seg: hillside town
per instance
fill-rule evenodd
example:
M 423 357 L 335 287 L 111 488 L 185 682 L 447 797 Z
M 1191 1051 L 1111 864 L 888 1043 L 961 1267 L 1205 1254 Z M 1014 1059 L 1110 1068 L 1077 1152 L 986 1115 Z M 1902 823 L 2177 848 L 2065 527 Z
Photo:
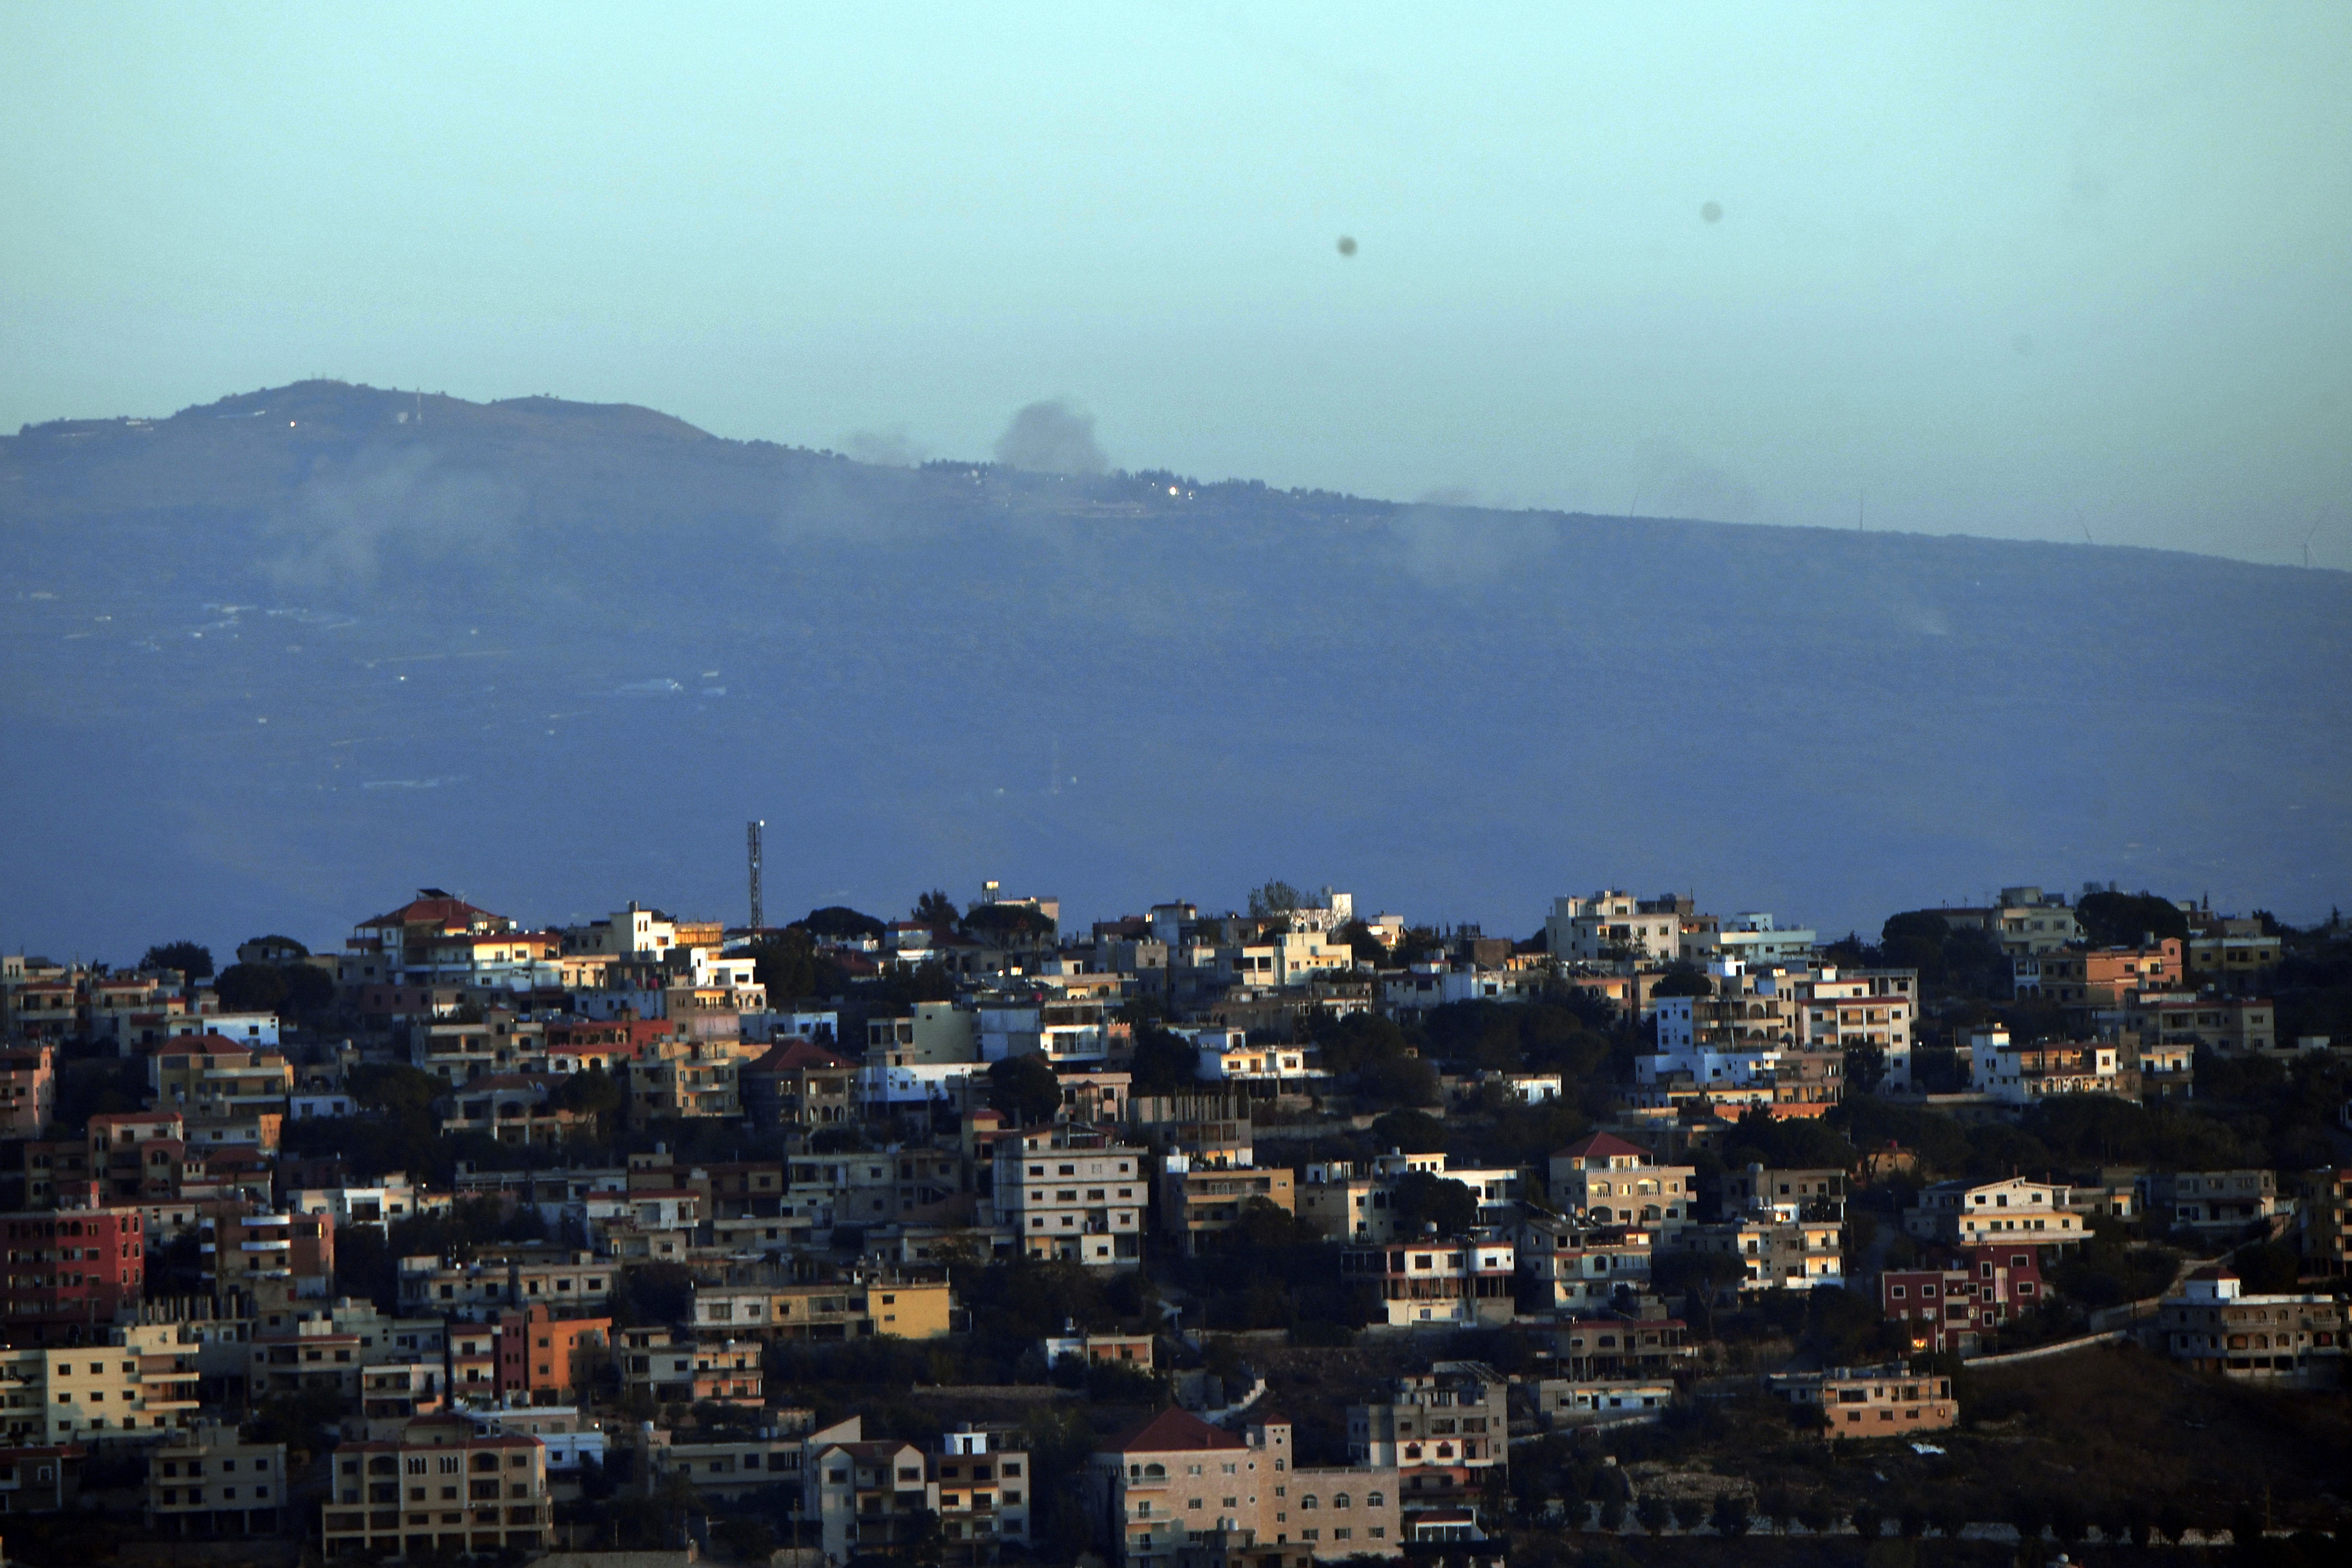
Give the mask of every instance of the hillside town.
M 195 941 L 159 941 L 134 964 L 0 957 L 0 1226 L 5 1226 L 6 1544 L 99 1558 L 133 1536 L 236 1547 L 257 1562 L 667 1553 L 811 1567 L 1092 1562 L 1107 1568 L 1295 1568 L 1356 1558 L 1566 1563 L 1583 1542 L 1736 1536 L 2195 1543 L 2342 1527 L 2340 1468 L 2352 1169 L 2352 931 L 2099 885 L 2069 896 L 2034 887 L 1891 914 L 1874 938 L 1610 889 L 1559 897 L 1517 938 L 1433 924 L 1272 880 L 1223 913 L 1180 900 L 1077 927 L 1051 896 L 923 894 L 902 917 L 828 906 L 783 926 L 691 918 L 633 901 L 584 924 L 535 924 L 431 887 L 337 933 L 255 934 L 223 963 Z M 2000 1453 L 2054 1436 L 2092 1384 L 2163 1412 L 2164 1440 L 2091 1486 Z M 2320 1445 L 2309 1485 L 2283 1459 L 2249 1482 L 2210 1424 L 2233 1420 Z

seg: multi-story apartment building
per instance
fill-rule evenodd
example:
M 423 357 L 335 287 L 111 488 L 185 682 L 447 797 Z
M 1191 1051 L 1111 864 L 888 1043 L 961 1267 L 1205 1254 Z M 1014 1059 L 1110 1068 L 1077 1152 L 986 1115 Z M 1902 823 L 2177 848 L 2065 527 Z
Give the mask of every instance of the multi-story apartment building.
M 2281 962 L 2284 942 L 2277 935 L 2265 933 L 2259 920 L 2223 917 L 2205 920 L 2203 931 L 2192 932 L 2187 944 L 2186 964 L 2190 979 L 2201 984 L 2240 987 L 2256 984 Z
M 334 1476 L 331 1492 L 322 1505 L 323 1553 L 327 1558 L 396 1556 L 415 1560 L 437 1552 L 477 1554 L 536 1551 L 545 1543 L 551 1519 L 544 1443 L 532 1435 L 508 1430 L 482 1433 L 467 1416 L 452 1415 L 415 1419 L 395 1437 L 345 1444 L 331 1456 Z
M 1973 1356 L 1991 1349 L 2000 1327 L 2050 1300 L 2035 1247 L 1987 1246 L 1965 1249 L 1947 1262 L 1930 1267 L 1883 1271 L 1879 1289 L 1883 1314 L 1907 1334 L 1914 1352 Z
M 629 1113 L 633 1119 L 690 1118 L 731 1118 L 741 1114 L 740 1075 L 747 1051 L 740 1039 L 719 1037 L 689 1040 L 667 1039 L 649 1043 L 641 1058 L 625 1065 L 624 1077 Z
M 1213 1166 L 1195 1168 L 1188 1155 L 1174 1152 L 1165 1156 L 1160 1191 L 1160 1222 L 1162 1231 L 1179 1238 L 1187 1255 L 1199 1252 L 1203 1240 L 1232 1229 L 1255 1204 L 1266 1204 L 1287 1216 L 1297 1212 L 1295 1173 L 1287 1167 Z
M 1842 1056 L 1849 1050 L 1876 1052 L 1883 1063 L 1885 1089 L 1904 1090 L 1912 1087 L 1912 1055 L 1918 1006 L 1917 975 L 1915 970 L 1866 970 L 1847 972 L 1826 966 L 1775 979 L 1773 987 L 1790 992 L 1797 1030 L 1796 1045 L 1807 1051 Z
M 2231 1238 L 2283 1212 L 2274 1173 L 2267 1168 L 2207 1172 L 2156 1173 L 2139 1177 L 2137 1184 L 2142 1210 L 2172 1229 L 2191 1231 L 2208 1238 Z
M 2038 995 L 2070 1010 L 2085 1012 L 2125 1005 L 2141 994 L 2177 991 L 2184 978 L 2183 945 L 2179 939 L 2168 937 L 2129 947 L 2066 950 L 2040 954 Z
M 2347 1313 L 2343 1300 L 2322 1293 L 2245 1295 L 2240 1277 L 2227 1267 L 2207 1267 L 2192 1273 L 2179 1293 L 2160 1302 L 2157 1323 L 2164 1348 L 2176 1360 L 2197 1370 L 2241 1380 L 2310 1384 L 2332 1383 L 2340 1375 L 2346 1350 Z
M 331 1215 L 253 1213 L 237 1204 L 219 1203 L 204 1206 L 198 1221 L 205 1278 L 216 1296 L 222 1299 L 273 1288 L 289 1297 L 323 1298 L 331 1295 L 334 1268 L 334 1223 Z
M 55 1114 L 56 1092 L 53 1047 L 43 1043 L 0 1048 L 0 1137 L 37 1139 Z
M 1792 1404 L 1817 1406 L 1823 1416 L 1817 1432 L 1823 1437 L 1859 1440 L 1891 1437 L 1949 1428 L 1958 1424 L 1958 1409 L 1949 1378 L 1912 1373 L 1896 1364 L 1868 1368 L 1838 1368 L 1814 1373 L 1786 1374 L 1770 1379 L 1773 1390 Z
M 283 1113 L 294 1079 L 293 1068 L 282 1054 L 208 1033 L 182 1037 L 161 1045 L 148 1061 L 149 1079 L 157 1110 L 175 1110 L 194 1119 L 232 1120 L 253 1114 Z
M 1683 927 L 1690 901 L 1670 895 L 1654 900 L 1642 900 L 1618 890 L 1605 889 L 1589 898 L 1557 897 L 1546 923 L 1549 953 L 1558 960 L 1590 963 L 1623 955 L 1667 963 L 1681 956 Z
M 1396 1472 L 1380 1468 L 1301 1468 L 1295 1464 L 1290 1423 L 1277 1418 L 1249 1426 L 1238 1436 L 1180 1410 L 1170 1408 L 1115 1438 L 1092 1457 L 1085 1482 L 1089 1515 L 1097 1521 L 1097 1542 L 1115 1568 L 1176 1568 L 1216 1537 L 1285 1548 L 1318 1562 L 1361 1554 L 1395 1555 L 1402 1539 Z
M 1742 1170 L 1725 1172 L 1721 1178 L 1721 1208 L 1724 1215 L 1767 1215 L 1784 1223 L 1803 1220 L 1843 1221 L 1844 1217 L 1847 1173 L 1838 1169 L 1769 1169 L 1753 1162 Z
M 931 1339 L 950 1333 L 956 1315 L 950 1287 L 946 1280 L 883 1273 L 821 1282 L 697 1285 L 690 1321 L 698 1335 L 826 1341 L 874 1337 Z
M 1552 1205 L 1559 1212 L 1599 1225 L 1638 1225 L 1665 1238 L 1694 1220 L 1696 1194 L 1695 1166 L 1656 1164 L 1648 1150 L 1612 1134 L 1598 1131 L 1549 1156 L 1549 1190 Z
M 591 1361 L 611 1344 L 611 1319 L 602 1316 L 560 1316 L 542 1301 L 501 1313 L 498 1321 L 495 1393 L 502 1404 L 556 1406 L 569 1403 L 593 1371 Z
M 2300 1180 L 2298 1210 L 2301 1249 L 2306 1270 L 2342 1276 L 2352 1258 L 2352 1237 L 2347 1234 L 2347 1221 L 2352 1221 L 2352 1168 L 2322 1168 L 2305 1173 Z
M 1109 1134 L 1086 1126 L 1027 1129 L 999 1142 L 994 1152 L 993 1200 L 996 1215 L 1020 1235 L 1023 1256 L 1076 1262 L 1092 1268 L 1122 1269 L 1138 1267 L 1149 1184 L 1142 1167 L 1146 1151 L 1117 1142 Z
M 1379 1301 L 1383 1321 L 1391 1327 L 1462 1327 L 1510 1322 L 1516 1317 L 1516 1246 L 1506 1232 L 1486 1232 L 1454 1240 L 1425 1237 L 1380 1246 L 1349 1245 L 1341 1250 L 1340 1273 L 1349 1282 L 1363 1287 Z
M 143 1214 L 135 1207 L 24 1212 L 0 1216 L 0 1245 L 5 1246 L 5 1290 L 1 1316 L 10 1335 L 33 1343 L 100 1339 L 122 1309 L 138 1305 L 143 1293 L 146 1236 Z
M 2118 1007 L 2097 1015 L 2098 1022 L 2137 1036 L 2145 1069 L 2149 1053 L 2160 1047 L 2206 1048 L 2224 1057 L 2242 1057 L 2270 1052 L 2277 1049 L 2275 1009 L 2270 997 L 2179 991 L 2144 991 Z
M 2069 1189 L 2065 1184 L 2039 1183 L 2016 1177 L 1979 1184 L 1957 1180 L 1935 1184 L 1919 1191 L 1916 1204 L 1904 1212 L 1905 1232 L 1917 1239 L 1939 1242 L 1948 1247 L 1973 1247 L 1982 1244 L 2019 1243 L 2062 1247 L 2079 1244 L 2084 1237 L 2084 1218 L 2068 1208 Z
M 803 1446 L 802 1518 L 814 1521 L 825 1563 L 838 1568 L 854 1557 L 906 1548 L 920 1537 L 940 1509 L 940 1483 L 931 1479 L 929 1458 L 912 1442 L 863 1439 L 860 1418 L 854 1417 L 810 1436 Z
M 1742 1217 L 1686 1226 L 1675 1238 L 1676 1248 L 1696 1252 L 1722 1254 L 1737 1258 L 1745 1269 L 1744 1289 L 1802 1289 L 1843 1283 L 1843 1224 L 1834 1219 L 1782 1221 L 1772 1217 Z
M 146 1522 L 149 1531 L 166 1540 L 214 1540 L 275 1536 L 289 1500 L 286 1445 L 247 1442 L 234 1425 L 201 1421 L 147 1452 Z
M 2011 1045 L 2007 1028 L 1997 1026 L 1970 1032 L 1968 1042 L 1971 1091 L 2007 1105 L 2028 1105 L 2046 1098 L 2088 1094 L 2105 1095 L 2137 1101 L 2141 1092 L 2140 1073 L 2127 1047 L 2119 1041 L 2074 1041 Z
M 1034 1469 L 1028 1451 L 1018 1446 L 1013 1430 L 964 1424 L 942 1436 L 929 1463 L 929 1482 L 937 1488 L 944 1568 L 985 1568 L 1001 1562 L 1004 1547 L 1024 1550 L 1031 1544 Z
M 1653 1233 L 1639 1226 L 1591 1226 L 1560 1215 L 1530 1215 L 1520 1222 L 1515 1233 L 1520 1311 L 1588 1313 L 1609 1308 L 1622 1292 L 1642 1289 L 1650 1278 L 1654 1246 Z
M 1479 1493 L 1490 1471 L 1508 1471 L 1507 1382 L 1491 1367 L 1476 1362 L 1446 1361 L 1434 1363 L 1430 1372 L 1396 1378 L 1381 1400 L 1349 1406 L 1347 1416 L 1350 1464 L 1396 1472 L 1407 1526 L 1418 1508 L 1454 1506 Z
M 496 1321 L 503 1310 L 538 1304 L 569 1311 L 594 1310 L 609 1302 L 614 1287 L 614 1265 L 593 1253 L 528 1244 L 479 1254 L 474 1260 L 460 1265 L 432 1258 L 401 1258 L 398 1268 L 398 1301 L 404 1314 L 438 1313 L 450 1318 L 479 1321 Z
M 169 1323 L 101 1325 L 85 1343 L 0 1349 L 0 1383 L 5 1386 L 5 1423 L 10 1445 L 55 1445 L 122 1434 L 152 1433 L 185 1426 L 198 1407 L 198 1347 L 183 1325 Z
M 1544 1379 L 1532 1381 L 1531 1400 L 1536 1415 L 1556 1429 L 1613 1423 L 1659 1419 L 1674 1403 L 1675 1384 L 1668 1379 Z
M 775 1043 L 764 1053 L 741 1064 L 737 1076 L 743 1113 L 761 1128 L 804 1131 L 854 1121 L 857 1114 L 856 1092 L 860 1066 L 805 1039 L 793 1038 Z M 876 1027 L 911 1024 L 910 1020 L 877 1020 Z

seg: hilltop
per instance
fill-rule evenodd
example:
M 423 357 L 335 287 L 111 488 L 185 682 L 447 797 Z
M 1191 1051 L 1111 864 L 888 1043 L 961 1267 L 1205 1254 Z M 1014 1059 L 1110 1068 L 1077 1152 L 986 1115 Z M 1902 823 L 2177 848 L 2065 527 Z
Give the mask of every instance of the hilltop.
M 1417 506 L 1153 472 L 1072 479 L 965 462 L 887 469 L 803 448 L 718 438 L 652 409 L 530 397 L 492 403 L 309 381 L 146 419 L 56 421 L 0 439 L 0 718 L 11 738 L 0 800 L 17 826 L 0 859 L 13 900 L 0 941 L 131 945 L 185 932 L 233 942 L 259 910 L 333 923 L 421 881 L 466 888 L 499 907 L 560 920 L 627 885 L 646 898 L 739 918 L 741 820 L 767 818 L 772 908 L 846 900 L 883 910 L 986 876 L 1064 895 L 1082 919 L 1177 894 L 1220 905 L 1270 875 L 1356 887 L 1370 900 L 1526 934 L 1552 894 L 1606 882 L 1685 889 L 1834 930 L 2011 880 L 2121 879 L 2315 919 L 2352 879 L 2352 577 L 2143 550 Z

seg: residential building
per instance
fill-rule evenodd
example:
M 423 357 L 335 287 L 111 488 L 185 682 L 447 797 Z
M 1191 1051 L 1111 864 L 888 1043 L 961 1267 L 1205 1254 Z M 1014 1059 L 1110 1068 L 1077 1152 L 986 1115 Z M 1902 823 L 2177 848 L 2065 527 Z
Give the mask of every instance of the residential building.
M 2125 1005 L 2141 994 L 2175 991 L 2182 984 L 2185 973 L 2181 941 L 2173 937 L 2146 941 L 2137 946 L 2095 949 L 2070 949 L 2039 955 L 2037 994 L 2071 1011 L 2085 1012 Z
M 240 1205 L 224 1203 L 208 1205 L 198 1220 L 206 1278 L 217 1298 L 253 1293 L 268 1284 L 290 1297 L 324 1298 L 331 1294 L 334 1269 L 334 1219 L 330 1214 L 250 1213 Z
M 46 1043 L 0 1047 L 0 1136 L 14 1138 L 38 1138 L 55 1114 L 56 1092 L 53 1047 Z
M 1026 1130 L 999 1142 L 994 1152 L 993 1193 L 994 1212 L 1020 1234 L 1024 1256 L 1078 1262 L 1091 1268 L 1125 1269 L 1139 1264 L 1142 1222 L 1149 1187 L 1142 1167 L 1145 1151 L 1116 1142 L 1110 1135 L 1089 1127 L 1062 1126 Z
M 2140 1177 L 2138 1184 L 2143 1209 L 2173 1229 L 2189 1231 L 2210 1239 L 2231 1239 L 2284 1212 L 2277 1192 L 2275 1173 L 2264 1168 L 2211 1172 L 2156 1173 Z
M 2305 1269 L 2338 1277 L 2347 1271 L 2347 1261 L 2352 1261 L 2352 1247 L 2347 1247 L 2347 1218 L 2352 1218 L 2352 1168 L 2322 1168 L 2305 1173 L 2300 1180 L 2298 1211 L 2301 1232 L 2301 1249 Z
M 0 1236 L 6 1248 L 5 1327 L 10 1336 L 39 1343 L 70 1339 L 99 1340 L 122 1310 L 137 1306 L 143 1295 L 146 1237 L 143 1214 L 136 1207 L 108 1207 L 0 1215 Z
M 2137 1101 L 2141 1095 L 2140 1074 L 2124 1043 L 2108 1041 L 2059 1042 L 2011 1045 L 2007 1028 L 1997 1026 L 1970 1032 L 1968 1041 L 1971 1091 L 2009 1106 L 2024 1106 L 2046 1098 L 2089 1094 L 2107 1095 Z
M 1674 1402 L 1675 1384 L 1667 1379 L 1576 1379 L 1545 1378 L 1532 1382 L 1532 1398 L 1537 1415 L 1554 1429 L 1659 1419 Z
M 2158 1324 L 2162 1344 L 2173 1358 L 2194 1369 L 2237 1380 L 2332 1385 L 2340 1376 L 2346 1349 L 2346 1303 L 2333 1296 L 2321 1293 L 2245 1295 L 2240 1277 L 2227 1267 L 2207 1267 L 2194 1271 L 2179 1292 L 2159 1303 Z
M 834 1281 L 696 1286 L 691 1322 L 696 1333 L 706 1336 L 741 1335 L 764 1339 L 843 1340 L 866 1337 L 937 1338 L 950 1333 L 957 1317 L 950 1288 L 946 1279 L 879 1273 Z
M 454 1553 L 532 1552 L 546 1543 L 550 1517 L 545 1445 L 535 1436 L 503 1429 L 485 1434 L 466 1415 L 445 1415 L 414 1420 L 395 1437 L 344 1444 L 330 1457 L 335 1479 L 322 1507 L 323 1553 L 327 1558 L 390 1555 L 415 1560 L 436 1552 Z
M 1546 927 L 1549 952 L 1557 960 L 1589 963 L 1625 956 L 1669 963 L 1681 956 L 1684 919 L 1689 912 L 1689 900 L 1670 896 L 1648 901 L 1610 889 L 1587 898 L 1563 897 L 1555 899 Z
M 611 1320 L 604 1316 L 559 1317 L 547 1304 L 536 1303 L 499 1315 L 496 1394 L 503 1405 L 556 1405 L 570 1403 L 591 1370 L 590 1361 L 610 1345 Z
M 1507 1382 L 1491 1367 L 1477 1362 L 1441 1361 L 1427 1373 L 1397 1377 L 1380 1401 L 1349 1406 L 1347 1415 L 1350 1464 L 1396 1472 L 1402 1507 L 1408 1514 L 1419 1508 L 1454 1506 L 1479 1494 L 1490 1471 L 1508 1471 Z
M 762 1130 L 805 1131 L 853 1121 L 857 1116 L 856 1087 L 861 1067 L 806 1040 L 792 1037 L 776 1043 L 761 1055 L 742 1064 L 737 1075 L 744 1114 Z
M 1549 1200 L 1558 1211 L 1599 1225 L 1638 1225 L 1665 1238 L 1695 1219 L 1696 1167 L 1656 1164 L 1649 1150 L 1610 1133 L 1597 1132 L 1550 1154 L 1548 1164 Z
M 1526 1216 L 1515 1230 L 1521 1312 L 1592 1313 L 1611 1308 L 1621 1294 L 1643 1289 L 1651 1276 L 1654 1234 L 1641 1226 L 1596 1226 L 1559 1215 L 1538 1214 Z
M 1915 1238 L 1939 1242 L 1948 1247 L 1973 1247 L 1979 1244 L 2029 1241 L 2033 1245 L 2063 1247 L 2080 1244 L 2084 1235 L 2084 1218 L 2068 1208 L 2068 1185 L 2012 1177 L 1978 1184 L 1958 1180 L 1935 1184 L 1919 1191 L 1916 1204 L 1904 1212 L 1904 1230 Z
M 1339 1269 L 1344 1279 L 1369 1287 L 1381 1303 L 1384 1324 L 1395 1328 L 1464 1327 L 1510 1322 L 1516 1316 L 1516 1247 L 1506 1233 L 1487 1232 L 1459 1239 L 1419 1238 L 1380 1246 L 1350 1245 L 1342 1248 Z
M 811 1436 L 804 1444 L 803 1518 L 816 1523 L 820 1549 L 830 1568 L 840 1568 L 853 1557 L 903 1549 L 916 1541 L 940 1509 L 940 1484 L 930 1478 L 929 1458 L 911 1442 L 862 1439 L 860 1418 L 855 1416 Z
M 1727 1215 L 1749 1215 L 1762 1214 L 1783 1222 L 1811 1220 L 1843 1221 L 1845 1206 L 1847 1173 L 1838 1169 L 1769 1170 L 1753 1162 L 1743 1170 L 1725 1172 L 1721 1179 L 1721 1210 Z
M 203 1421 L 174 1435 L 147 1453 L 146 1525 L 155 1535 L 167 1540 L 208 1540 L 275 1536 L 289 1498 L 286 1445 L 244 1441 L 236 1426 Z
M 1971 1356 L 1992 1350 L 2000 1328 L 2051 1299 L 2035 1247 L 1981 1246 L 1962 1250 L 1945 1262 L 1919 1268 L 1882 1271 L 1879 1287 L 1882 1313 L 1905 1331 L 1914 1352 Z
M 1772 964 L 1810 964 L 1817 944 L 1817 932 L 1811 929 L 1779 927 L 1770 912 L 1750 910 L 1709 924 L 1703 923 L 1682 938 L 1682 954 L 1702 963 L 1732 960 L 1752 967 Z
M 1265 1415 L 1236 1436 L 1178 1409 L 1167 1409 L 1122 1434 L 1093 1456 L 1085 1482 L 1089 1515 L 1099 1521 L 1097 1541 L 1114 1568 L 1174 1568 L 1215 1537 L 1291 1548 L 1318 1562 L 1360 1554 L 1395 1555 L 1402 1539 L 1395 1471 L 1374 1468 L 1300 1469 L 1293 1461 L 1291 1425 L 1280 1416 Z
M 1003 1547 L 1025 1550 L 1032 1542 L 1034 1468 L 1027 1449 L 1018 1446 L 1013 1430 L 962 1424 L 942 1436 L 929 1460 L 929 1483 L 937 1488 L 943 1568 L 985 1568 L 1001 1562 Z
M 1793 1404 L 1818 1406 L 1823 1418 L 1818 1433 L 1826 1438 L 1863 1440 L 1909 1436 L 1950 1428 L 1958 1423 L 1958 1406 L 1948 1377 L 1910 1373 L 1897 1363 L 1880 1367 L 1833 1369 L 1816 1373 L 1784 1374 L 1771 1380 L 1774 1390 Z
M 2243 985 L 2257 983 L 2280 963 L 2284 945 L 2279 936 L 2263 932 L 2260 920 L 2224 918 L 2209 921 L 2208 931 L 2192 934 L 2187 942 L 2186 967 L 2191 980 L 2200 984 Z
M 1160 1221 L 1162 1231 L 1179 1237 L 1187 1255 L 1199 1252 L 1204 1240 L 1232 1229 L 1255 1205 L 1265 1204 L 1286 1215 L 1296 1215 L 1297 1204 L 1294 1172 L 1287 1167 L 1209 1166 L 1194 1169 L 1190 1157 L 1180 1152 L 1164 1156 L 1160 1194 Z
M 1843 1283 L 1843 1224 L 1834 1219 L 1783 1221 L 1770 1217 L 1742 1217 L 1687 1226 L 1675 1237 L 1675 1247 L 1683 1250 L 1738 1257 L 1745 1270 L 1744 1289 L 1807 1289 Z
M 2144 1072 L 2152 1053 L 2162 1047 L 2205 1048 L 2224 1057 L 2246 1057 L 2277 1050 L 2275 1006 L 2267 996 L 2173 990 L 2140 992 L 2130 1001 L 2097 1016 L 2100 1022 L 2137 1035 Z

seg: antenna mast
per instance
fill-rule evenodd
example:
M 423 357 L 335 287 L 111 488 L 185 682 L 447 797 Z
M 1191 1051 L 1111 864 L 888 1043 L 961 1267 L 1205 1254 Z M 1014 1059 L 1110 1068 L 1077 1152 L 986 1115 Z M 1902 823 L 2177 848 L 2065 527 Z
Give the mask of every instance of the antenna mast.
M 750 925 L 755 934 L 763 928 L 761 874 L 761 860 L 763 819 L 753 819 L 747 823 L 747 837 Z

